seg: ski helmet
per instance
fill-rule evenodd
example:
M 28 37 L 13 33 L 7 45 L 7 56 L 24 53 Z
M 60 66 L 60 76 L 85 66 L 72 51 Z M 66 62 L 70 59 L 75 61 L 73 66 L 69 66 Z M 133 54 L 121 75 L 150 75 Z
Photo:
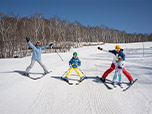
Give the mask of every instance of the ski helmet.
M 116 49 L 121 49 L 120 45 L 116 45 L 115 48 Z
M 77 55 L 77 52 L 74 52 L 73 55 Z

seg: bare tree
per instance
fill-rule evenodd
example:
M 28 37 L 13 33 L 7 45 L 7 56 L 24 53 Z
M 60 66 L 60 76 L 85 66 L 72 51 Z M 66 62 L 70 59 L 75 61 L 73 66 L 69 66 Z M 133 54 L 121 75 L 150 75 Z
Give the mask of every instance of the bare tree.
M 30 50 L 28 50 L 28 46 L 25 42 L 25 37 L 29 37 L 30 38 L 32 42 L 36 42 L 37 40 L 41 40 L 44 46 L 45 45 L 49 43 L 49 42 L 56 41 L 55 47 L 57 45 L 56 49 L 58 49 L 61 51 L 69 50 L 70 49 L 72 45 L 76 45 L 78 47 L 80 42 L 99 42 L 120 43 L 140 42 L 147 41 L 152 41 L 152 33 L 150 34 L 144 34 L 138 33 L 140 34 L 132 33 L 134 34 L 127 33 L 123 30 L 124 31 L 120 31 L 115 29 L 109 28 L 103 25 L 97 26 L 83 26 L 80 22 L 76 21 L 71 23 L 66 20 L 62 20 L 58 17 L 49 18 L 49 19 L 44 18 L 42 14 L 38 13 L 36 13 L 32 16 L 28 18 L 29 17 L 19 17 L 19 16 L 12 13 L 10 15 L 6 15 L 2 13 L 0 13 L 0 58 L 15 57 L 13 56 L 23 57 L 29 55 Z

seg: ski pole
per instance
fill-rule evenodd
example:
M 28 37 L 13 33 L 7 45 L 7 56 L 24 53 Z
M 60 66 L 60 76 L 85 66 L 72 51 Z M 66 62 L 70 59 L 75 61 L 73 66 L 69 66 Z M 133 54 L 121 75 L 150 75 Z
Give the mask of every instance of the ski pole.
M 62 57 L 61 57 L 56 49 L 55 50 L 55 51 L 58 55 L 62 61 L 63 61 Z M 53 41 L 52 44 L 56 43 L 56 41 Z
M 58 55 L 61 59 L 63 61 L 62 57 L 61 57 L 57 51 L 56 51 Z
M 85 77 L 87 77 L 84 73 L 80 68 L 78 68 L 82 73 Z
M 62 77 L 68 72 L 71 67 L 61 76 Z

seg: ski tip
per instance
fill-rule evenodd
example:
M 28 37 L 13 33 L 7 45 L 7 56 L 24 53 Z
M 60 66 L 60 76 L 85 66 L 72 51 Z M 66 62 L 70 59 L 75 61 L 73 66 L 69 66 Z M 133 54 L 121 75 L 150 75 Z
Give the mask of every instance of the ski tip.
M 109 89 L 112 90 L 113 88 L 114 87 L 110 87 L 109 85 Z
M 52 72 L 53 71 L 50 71 L 46 73 L 43 73 L 43 77 L 44 76 Z
M 137 81 L 138 79 L 137 78 L 133 81 Z

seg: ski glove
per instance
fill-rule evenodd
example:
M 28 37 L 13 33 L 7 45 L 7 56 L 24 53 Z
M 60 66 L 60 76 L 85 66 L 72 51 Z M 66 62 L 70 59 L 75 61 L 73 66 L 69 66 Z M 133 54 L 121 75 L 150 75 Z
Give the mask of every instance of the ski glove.
M 51 47 L 53 44 L 52 42 L 49 46 Z
M 117 67 L 120 69 L 122 69 L 122 67 L 120 66 Z
M 29 42 L 29 38 L 26 37 L 26 41 Z
M 79 66 L 76 64 L 77 67 L 76 68 Z
M 99 47 L 98 48 L 99 50 L 103 50 L 103 48 Z
M 72 66 L 73 68 L 77 68 L 78 66 L 78 65 L 73 63 Z

